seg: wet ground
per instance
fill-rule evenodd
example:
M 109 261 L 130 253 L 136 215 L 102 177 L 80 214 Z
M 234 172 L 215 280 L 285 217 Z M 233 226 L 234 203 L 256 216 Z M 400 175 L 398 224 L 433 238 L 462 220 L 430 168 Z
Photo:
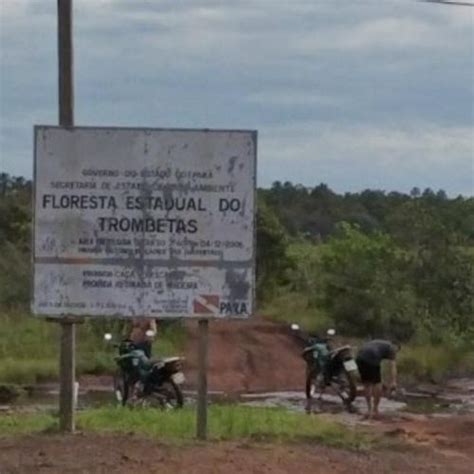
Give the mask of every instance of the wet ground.
M 250 321 L 231 321 L 213 322 L 209 329 L 209 359 L 208 382 L 211 402 L 234 402 L 259 406 L 277 406 L 303 412 L 305 403 L 302 391 L 305 375 L 305 364 L 301 357 L 301 344 L 287 326 L 257 318 Z M 474 379 L 457 379 L 442 385 L 420 385 L 401 393 L 394 399 L 382 399 L 381 412 L 388 414 L 402 413 L 445 414 L 465 413 L 474 411 Z M 113 403 L 112 380 L 106 376 L 82 376 L 80 382 L 78 409 Z M 57 407 L 57 384 L 33 387 L 29 395 L 20 396 L 15 403 L 3 404 L 0 400 L 0 411 L 22 408 L 40 409 Z M 197 386 L 197 361 L 196 356 L 198 340 L 197 325 L 188 324 L 188 343 L 182 354 L 186 361 L 185 373 L 190 387 Z M 321 410 L 338 413 L 342 411 L 342 405 L 338 398 L 327 393 Z M 356 410 L 364 411 L 364 397 L 358 397 L 354 404 Z M 188 391 L 186 403 L 194 403 L 195 392 Z M 301 388 L 301 390 L 279 391 L 281 387 Z M 240 392 L 246 393 L 239 396 L 226 396 Z
M 425 391 L 406 395 L 406 401 L 382 399 L 382 418 L 377 421 L 362 421 L 361 415 L 345 413 L 337 400 L 326 394 L 325 411 L 334 413 L 335 419 L 351 426 L 360 425 L 388 440 L 396 440 L 389 447 L 360 452 L 331 448 L 308 442 L 267 444 L 253 440 L 227 442 L 168 444 L 132 435 L 98 435 L 91 433 L 80 433 L 74 436 L 64 436 L 43 434 L 12 439 L 0 437 L 0 473 L 5 474 L 128 473 L 133 472 L 179 474 L 247 473 L 252 474 L 285 474 L 292 471 L 301 474 L 402 474 L 414 472 L 425 474 L 429 473 L 472 474 L 474 463 L 474 414 L 465 414 L 473 408 L 474 391 L 470 381 L 455 381 L 453 385 L 430 394 Z M 301 393 L 292 391 L 241 395 L 237 403 L 258 406 L 278 406 L 299 411 L 304 410 L 304 398 Z M 57 393 L 50 389 L 18 401 L 7 409 L 35 410 L 57 407 Z M 96 390 L 79 393 L 79 408 L 109 404 L 112 396 L 109 390 Z M 221 393 L 211 393 L 211 403 L 223 403 L 231 401 Z M 195 403 L 195 394 L 191 391 L 186 396 L 189 404 Z M 363 410 L 363 399 L 356 400 L 356 406 Z M 421 410 L 430 414 L 417 414 Z
M 432 414 L 439 413 L 450 414 L 474 413 L 474 381 L 470 379 L 456 379 L 444 386 L 438 386 L 432 385 L 410 390 L 401 390 L 395 397 L 381 399 L 380 410 L 381 414 L 394 414 L 404 412 L 426 414 Z M 292 410 L 303 411 L 305 406 L 305 398 L 303 392 L 285 392 L 246 394 L 241 396 L 241 403 L 253 406 L 263 406 L 284 407 Z M 339 397 L 329 394 L 324 394 L 321 402 L 315 401 L 313 405 L 316 411 L 335 412 L 343 410 Z M 366 406 L 365 400 L 361 393 L 353 403 L 355 412 L 364 411 Z
M 452 380 L 444 385 L 421 385 L 415 389 L 407 390 L 401 390 L 394 398 L 382 398 L 380 406 L 380 413 L 390 415 L 407 413 L 418 414 L 453 414 L 474 413 L 474 380 L 465 378 Z M 301 412 L 305 411 L 305 397 L 303 391 L 285 391 L 249 393 L 229 396 L 223 392 L 215 391 L 209 393 L 210 403 L 236 403 L 249 406 L 266 407 L 279 407 Z M 15 410 L 26 410 L 30 408 L 35 410 L 56 409 L 58 402 L 58 389 L 56 385 L 44 385 L 31 388 L 23 393 L 15 400 L 9 403 L 0 404 L 0 412 Z M 94 385 L 88 380 L 85 385 L 79 386 L 78 409 L 108 405 L 115 402 L 111 387 L 107 382 L 101 379 L 100 384 Z M 337 396 L 330 393 L 325 393 L 321 402 L 315 400 L 313 407 L 315 412 L 339 413 L 344 411 L 341 401 Z M 355 413 L 365 411 L 365 400 L 360 394 L 353 403 Z M 189 404 L 194 404 L 196 399 L 196 392 L 190 390 L 185 392 L 185 401 Z
M 427 385 L 403 392 L 395 399 L 383 398 L 381 402 L 381 418 L 376 421 L 364 421 L 361 416 L 365 409 L 363 397 L 359 396 L 354 403 L 356 413 L 347 413 L 338 398 L 325 393 L 322 410 L 348 426 L 360 426 L 388 440 L 397 440 L 395 445 L 404 447 L 379 449 L 366 452 L 357 452 L 323 447 L 313 443 L 267 444 L 252 441 L 188 444 L 179 447 L 134 436 L 84 433 L 72 437 L 45 434 L 12 439 L 0 437 L 0 473 L 43 473 L 60 474 L 77 472 L 98 473 L 128 473 L 137 470 L 146 473 L 193 474 L 226 473 L 266 473 L 281 474 L 298 470 L 299 474 L 358 473 L 434 473 L 473 474 L 474 461 L 474 379 L 457 379 L 443 385 Z M 213 391 L 210 395 L 210 403 L 237 403 L 251 406 L 278 407 L 304 412 L 305 400 L 303 391 L 289 391 L 248 393 L 230 397 L 223 392 Z M 58 409 L 58 386 L 50 385 L 35 388 L 9 405 L 0 406 L 0 412 Z M 79 388 L 78 409 L 113 404 L 113 393 L 107 380 L 102 379 L 97 386 L 88 382 Z M 196 394 L 192 391 L 186 391 L 186 404 L 195 404 Z
M 259 473 L 285 474 L 291 472 L 318 474 L 337 473 L 428 473 L 473 474 L 474 461 L 474 379 L 457 379 L 442 385 L 420 385 L 401 393 L 394 399 L 381 399 L 382 420 L 366 422 L 358 413 L 346 413 L 337 397 L 325 394 L 322 409 L 335 419 L 351 426 L 360 425 L 387 438 L 404 441 L 402 450 L 389 449 L 357 452 L 323 447 L 316 443 L 265 444 L 249 440 L 221 443 L 189 443 L 181 446 L 161 444 L 155 440 L 128 435 L 99 435 L 88 433 L 66 436 L 44 434 L 17 438 L 0 438 L 0 474 L 21 473 L 126 473 L 135 472 L 168 474 Z M 236 403 L 258 406 L 275 406 L 302 412 L 305 404 L 302 390 L 276 391 L 281 387 L 302 388 L 305 372 L 300 346 L 286 326 L 256 319 L 248 322 L 213 322 L 209 329 L 209 365 L 208 378 L 211 403 Z M 0 414 L 15 411 L 58 410 L 57 384 L 34 387 L 14 401 L 0 405 Z M 81 377 L 78 401 L 78 409 L 114 403 L 110 376 Z M 191 387 L 196 386 L 198 333 L 196 324 L 190 324 L 188 337 L 189 343 L 184 353 L 187 362 L 185 372 Z M 359 397 L 354 404 L 359 413 L 365 413 L 364 398 Z M 196 394 L 191 390 L 186 392 L 186 403 L 195 404 Z M 238 396 L 225 394 L 246 392 Z

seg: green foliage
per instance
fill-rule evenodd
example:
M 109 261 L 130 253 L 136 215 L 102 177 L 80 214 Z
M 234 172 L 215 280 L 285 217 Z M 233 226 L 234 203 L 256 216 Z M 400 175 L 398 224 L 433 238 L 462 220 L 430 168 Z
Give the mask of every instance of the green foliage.
M 14 243 L 20 251 L 25 251 L 29 249 L 31 228 L 31 183 L 20 177 L 11 177 L 5 173 L 0 173 L 0 245 L 7 241 Z
M 369 190 L 358 193 L 337 194 L 324 183 L 310 188 L 288 182 L 277 182 L 269 189 L 260 189 L 258 193 L 257 236 L 257 299 L 264 313 L 280 320 L 300 322 L 310 330 L 319 330 L 334 322 L 339 332 L 349 336 L 369 337 L 381 336 L 413 341 L 419 347 L 450 347 L 456 354 L 458 345 L 468 345 L 458 352 L 470 350 L 474 336 L 474 197 L 449 198 L 444 191 L 413 189 L 410 194 Z M 26 380 L 48 378 L 56 373 L 56 341 L 58 336 L 54 326 L 24 317 L 30 297 L 31 182 L 0 172 L 0 309 L 7 313 L 0 317 L 0 378 Z M 106 321 L 102 323 L 88 322 L 79 328 L 79 370 L 98 372 L 110 369 L 109 354 L 102 341 L 103 331 L 122 333 L 125 329 L 122 323 Z M 180 345 L 183 332 L 172 326 L 157 345 L 160 351 L 171 353 Z M 419 371 L 429 371 L 426 363 Z
M 448 376 L 452 377 L 465 375 L 474 373 L 474 348 L 470 345 L 462 344 L 462 345 L 453 342 L 434 345 L 429 343 L 416 343 L 407 347 L 403 347 L 398 359 L 399 372 L 405 381 L 414 381 L 427 380 L 437 383 L 443 380 Z
M 376 444 L 376 439 L 360 429 L 346 427 L 323 417 L 312 417 L 299 413 L 293 413 L 283 409 L 269 408 L 258 408 L 230 405 L 224 406 L 214 405 L 209 408 L 208 419 L 209 438 L 213 440 L 252 439 L 283 441 L 296 441 L 300 440 L 313 441 L 326 445 L 352 449 L 366 449 Z M 78 413 L 78 429 L 88 432 L 109 433 L 132 433 L 165 440 L 192 440 L 195 436 L 196 417 L 194 408 L 187 408 L 177 411 L 164 411 L 149 409 L 137 409 L 133 410 L 111 407 L 92 409 Z M 0 431 L 4 437 L 48 430 L 57 422 L 52 415 L 44 414 L 24 415 L 9 415 L 0 417 Z
M 319 333 L 324 334 L 328 328 L 333 326 L 333 322 L 324 311 L 314 305 L 311 297 L 306 292 L 298 292 L 287 290 L 280 290 L 279 294 L 275 295 L 271 300 L 262 307 L 261 312 L 274 320 L 284 323 L 296 323 L 306 330 L 312 333 Z
M 14 178 L 4 173 L 0 173 L 0 306 L 15 306 L 21 304 L 27 304 L 29 300 L 30 278 L 31 273 L 30 264 L 31 205 L 31 183 L 21 178 Z
M 257 222 L 257 295 L 259 300 L 263 301 L 268 299 L 275 294 L 275 291 L 278 286 L 285 283 L 286 272 L 291 266 L 291 261 L 287 255 L 288 239 L 285 230 L 271 207 L 269 207 L 263 199 L 259 199 L 258 203 Z
M 276 292 L 280 301 L 284 292 L 293 291 L 298 304 L 293 309 L 306 316 L 313 313 L 315 320 L 312 326 L 318 326 L 322 314 L 335 321 L 340 331 L 360 337 L 383 336 L 406 340 L 413 338 L 419 333 L 429 334 L 429 344 L 439 344 L 439 335 L 449 333 L 462 340 L 471 340 L 474 332 L 474 198 L 458 197 L 450 200 L 444 191 L 421 190 L 414 188 L 410 194 L 369 190 L 354 194 L 337 195 L 324 184 L 311 188 L 276 182 L 270 190 L 263 191 L 266 201 L 271 204 L 291 235 L 297 236 L 296 254 L 288 253 L 295 262 L 283 291 Z M 293 314 L 292 306 L 284 308 L 286 313 Z M 284 296 L 285 302 L 291 302 L 291 296 Z M 307 306 L 301 307 L 302 300 L 307 302 Z
M 30 384 L 57 379 L 58 374 L 59 346 L 59 336 L 58 325 L 30 316 L 27 312 L 15 311 L 2 311 L 0 315 L 0 382 L 8 382 L 22 384 Z M 114 356 L 116 350 L 109 344 L 104 341 L 103 336 L 104 332 L 111 332 L 118 338 L 125 330 L 120 322 L 110 320 L 102 322 L 88 321 L 77 326 L 77 374 L 97 374 L 112 373 L 115 368 Z M 179 353 L 183 345 L 185 336 L 184 332 L 179 324 L 159 326 L 157 340 L 153 347 L 155 355 L 169 356 Z
M 26 305 L 29 300 L 30 292 L 31 270 L 29 254 L 23 252 L 15 245 L 7 240 L 2 243 L 0 241 L 0 307 L 14 307 L 20 305 Z
M 388 235 L 381 233 L 364 234 L 356 227 L 342 223 L 337 235 L 321 246 L 321 263 L 322 283 L 320 302 L 322 306 L 334 319 L 338 327 L 343 333 L 361 337 L 389 337 L 406 340 L 410 337 L 415 328 L 412 304 L 413 296 L 404 281 L 403 266 L 407 259 L 406 254 L 398 249 Z

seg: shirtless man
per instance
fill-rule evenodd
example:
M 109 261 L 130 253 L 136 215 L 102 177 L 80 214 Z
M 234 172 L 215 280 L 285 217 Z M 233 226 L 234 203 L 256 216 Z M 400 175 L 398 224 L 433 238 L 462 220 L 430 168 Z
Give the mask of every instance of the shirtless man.
M 132 320 L 132 326 L 129 338 L 135 345 L 139 349 L 143 350 L 145 354 L 148 358 L 151 358 L 152 342 L 155 335 L 157 331 L 156 321 L 154 319 L 140 318 L 136 318 Z M 153 331 L 153 336 L 147 336 L 147 331 Z
M 378 407 L 382 393 L 381 364 L 383 360 L 388 360 L 390 364 L 390 390 L 395 390 L 397 385 L 397 375 L 396 356 L 400 348 L 400 346 L 384 340 L 373 340 L 364 344 L 360 349 L 357 355 L 356 361 L 361 379 L 364 386 L 365 396 L 368 407 L 368 411 L 367 418 L 377 418 L 379 415 Z

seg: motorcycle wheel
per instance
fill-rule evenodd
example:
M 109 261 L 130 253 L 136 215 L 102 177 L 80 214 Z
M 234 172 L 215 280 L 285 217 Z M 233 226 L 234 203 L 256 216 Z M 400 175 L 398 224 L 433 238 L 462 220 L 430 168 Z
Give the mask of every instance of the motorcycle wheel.
M 124 373 L 119 369 L 113 376 L 113 387 L 115 399 L 117 403 L 123 406 L 127 404 L 129 393 L 129 385 L 126 377 Z
M 346 406 L 346 408 L 350 410 L 352 402 L 354 401 L 357 395 L 357 385 L 355 376 L 353 372 L 348 372 L 344 369 L 340 375 L 340 382 L 339 389 L 340 395 L 343 401 Z
M 166 380 L 153 392 L 153 396 L 159 403 L 160 408 L 165 409 L 178 409 L 182 408 L 184 403 L 184 399 L 183 394 L 179 386 L 172 380 Z

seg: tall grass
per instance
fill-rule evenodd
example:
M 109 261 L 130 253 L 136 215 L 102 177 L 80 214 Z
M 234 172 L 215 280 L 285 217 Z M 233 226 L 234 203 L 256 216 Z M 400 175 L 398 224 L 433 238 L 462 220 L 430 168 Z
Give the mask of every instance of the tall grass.
M 230 405 L 222 406 L 217 405 L 209 407 L 208 422 L 209 439 L 216 440 L 251 439 L 286 441 L 314 441 L 327 445 L 355 449 L 368 448 L 374 444 L 375 440 L 360 429 L 349 428 L 321 416 L 316 417 L 303 414 L 289 412 L 283 409 L 246 407 Z M 163 411 L 148 409 L 137 409 L 133 410 L 111 407 L 103 407 L 78 413 L 78 428 L 86 432 L 109 433 L 133 433 L 150 437 L 169 440 L 191 440 L 195 437 L 196 427 L 196 415 L 194 409 L 188 408 L 177 411 Z M 30 415 L 23 415 L 0 416 L 0 432 L 5 436 L 44 431 L 57 424 L 53 415 L 38 414 Z
M 0 382 L 32 383 L 57 376 L 58 369 L 57 362 L 57 351 L 58 331 L 56 325 L 48 323 L 38 319 L 27 317 L 25 313 L 18 311 L 0 313 Z
M 57 429 L 57 421 L 56 417 L 49 413 L 36 413 L 32 414 L 9 414 L 0 416 L 0 437 L 4 437 L 33 434 Z
M 474 346 L 472 341 L 464 342 L 455 338 L 446 338 L 444 342 L 434 343 L 427 337 L 421 338 L 414 337 L 413 341 L 403 346 L 398 359 L 399 377 L 402 382 L 410 383 L 423 381 L 440 382 L 449 377 L 474 375 Z M 298 323 L 303 328 L 310 332 L 324 334 L 329 327 L 333 327 L 333 323 L 327 316 L 312 305 L 305 294 L 286 291 L 274 298 L 274 300 L 262 309 L 262 313 L 276 321 L 289 324 Z M 352 345 L 355 353 L 364 341 L 356 338 L 346 338 L 344 334 L 338 334 L 343 338 L 344 342 Z
M 295 322 L 308 331 L 323 334 L 330 327 L 338 328 L 327 314 L 319 307 L 317 298 L 318 286 L 322 277 L 320 266 L 321 247 L 304 242 L 294 242 L 288 249 L 289 256 L 295 261 L 295 268 L 289 278 L 292 284 L 285 288 L 280 288 L 277 295 L 261 309 L 262 313 L 277 321 L 289 324 Z M 398 358 L 400 379 L 407 382 L 424 381 L 440 381 L 448 376 L 470 375 L 474 374 L 474 348 L 473 337 L 466 333 L 463 338 L 458 334 L 435 334 L 439 342 L 434 343 L 433 334 L 418 330 L 413 336 L 411 341 L 403 347 L 402 351 Z M 338 334 L 356 348 L 363 343 L 360 339 L 346 338 L 347 334 Z
M 427 343 L 423 344 L 410 345 L 403 347 L 398 359 L 399 372 L 403 380 L 410 382 L 425 380 L 438 383 L 447 377 L 453 377 L 474 374 L 474 349 L 471 347 L 442 344 L 435 345 Z
M 58 377 L 59 343 L 59 330 L 57 324 L 30 316 L 26 311 L 16 310 L 7 312 L 0 312 L 0 383 L 10 383 L 31 384 L 47 380 L 53 380 Z M 112 332 L 118 340 L 123 330 L 123 323 L 115 321 L 107 321 L 101 322 L 88 321 L 77 326 L 77 370 L 78 374 L 88 373 L 93 374 L 111 373 L 115 368 L 114 357 L 115 350 L 112 345 L 103 340 L 103 332 Z M 154 346 L 155 354 L 160 355 L 172 355 L 181 349 L 184 339 L 184 332 L 176 324 L 159 330 L 158 339 Z
M 310 299 L 307 294 L 300 292 L 281 291 L 281 294 L 275 296 L 272 301 L 264 305 L 260 311 L 263 315 L 270 317 L 274 321 L 285 323 L 296 323 L 306 330 L 306 331 L 320 333 L 324 334 L 329 327 L 332 327 L 333 323 L 323 312 L 311 304 Z

